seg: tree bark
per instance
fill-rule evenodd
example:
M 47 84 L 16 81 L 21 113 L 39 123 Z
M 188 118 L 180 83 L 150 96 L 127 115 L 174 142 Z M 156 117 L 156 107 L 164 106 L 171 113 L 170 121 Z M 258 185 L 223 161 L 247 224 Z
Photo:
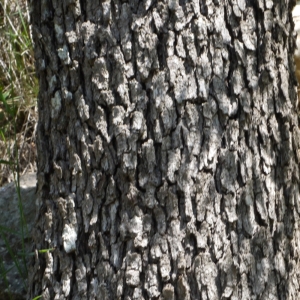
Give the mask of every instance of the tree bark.
M 178 299 L 299 299 L 299 256 L 300 228 L 299 180 L 300 140 L 297 111 L 297 98 L 293 56 L 295 44 L 291 11 L 295 1 L 245 0 L 206 1 L 164 0 L 124 1 L 42 0 L 32 2 L 32 20 L 37 72 L 40 85 L 38 134 L 38 199 L 40 208 L 34 233 L 36 254 L 32 264 L 28 297 L 42 295 L 44 299 Z M 38 249 L 54 249 L 43 254 Z

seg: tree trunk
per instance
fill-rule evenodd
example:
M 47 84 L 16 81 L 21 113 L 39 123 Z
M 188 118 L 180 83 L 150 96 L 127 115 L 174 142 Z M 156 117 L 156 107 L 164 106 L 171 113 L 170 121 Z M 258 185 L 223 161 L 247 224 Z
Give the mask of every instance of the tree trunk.
M 33 0 L 32 18 L 37 71 L 40 84 L 38 137 L 38 199 L 40 207 L 34 234 L 36 255 L 32 265 L 28 297 L 42 295 L 44 299 L 159 299 L 163 300 L 214 299 L 300 299 L 299 275 L 300 226 L 299 182 L 300 138 L 297 115 L 296 82 L 292 55 L 295 47 L 291 11 L 295 0 L 264 1 L 228 0 L 222 1 L 148 0 L 140 1 Z M 52 248 L 47 253 L 40 253 L 36 250 Z

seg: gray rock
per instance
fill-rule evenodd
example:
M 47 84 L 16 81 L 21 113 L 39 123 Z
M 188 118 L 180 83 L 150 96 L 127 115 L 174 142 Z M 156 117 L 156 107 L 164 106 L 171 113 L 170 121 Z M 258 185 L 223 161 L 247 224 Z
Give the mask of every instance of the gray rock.
M 23 261 L 21 255 L 17 255 L 22 252 L 21 231 L 22 233 L 19 199 L 15 183 L 10 183 L 1 188 L 0 189 L 0 300 L 9 299 L 25 299 L 26 292 L 25 290 L 26 278 L 24 281 L 15 264 L 13 259 L 10 255 L 10 250 L 14 253 L 19 264 L 21 270 L 26 273 Z M 20 193 L 24 218 L 26 222 L 28 231 L 24 227 L 25 243 L 25 253 L 27 253 L 25 263 L 28 263 L 30 256 L 27 256 L 31 250 L 31 240 L 30 233 L 34 224 L 36 209 L 35 193 L 36 185 L 36 173 L 29 173 L 20 177 Z M 5 283 L 3 275 L 1 276 L 5 270 L 8 271 L 5 276 L 7 281 Z M 10 248 L 9 250 L 6 244 L 8 242 Z

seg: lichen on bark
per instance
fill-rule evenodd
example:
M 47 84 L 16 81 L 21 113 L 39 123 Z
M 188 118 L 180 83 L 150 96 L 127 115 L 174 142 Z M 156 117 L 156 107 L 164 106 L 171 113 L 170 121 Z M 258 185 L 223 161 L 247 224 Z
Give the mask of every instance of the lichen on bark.
M 32 16 L 37 72 L 40 81 L 38 140 L 38 195 L 40 209 L 34 235 L 35 249 L 56 248 L 45 256 L 36 253 L 32 267 L 28 296 L 42 295 L 44 299 L 280 299 L 297 299 L 300 295 L 297 273 L 299 266 L 299 136 L 295 79 L 291 54 L 294 49 L 293 27 L 291 17 L 292 1 L 151 1 L 52 1 L 32 2 Z

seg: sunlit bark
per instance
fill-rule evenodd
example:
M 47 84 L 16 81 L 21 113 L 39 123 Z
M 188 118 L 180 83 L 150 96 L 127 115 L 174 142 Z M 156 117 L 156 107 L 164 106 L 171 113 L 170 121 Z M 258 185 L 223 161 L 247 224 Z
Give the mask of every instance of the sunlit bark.
M 36 255 L 31 272 L 29 296 L 43 295 L 43 299 L 179 299 L 299 299 L 299 174 L 300 144 L 297 114 L 296 85 L 292 53 L 295 45 L 291 20 L 292 1 L 247 1 L 243 0 L 213 1 L 117 1 L 42 0 L 33 2 L 32 16 L 37 70 L 40 84 L 38 139 L 38 199 L 41 206 L 35 231 L 35 249 L 55 248 L 50 252 Z

